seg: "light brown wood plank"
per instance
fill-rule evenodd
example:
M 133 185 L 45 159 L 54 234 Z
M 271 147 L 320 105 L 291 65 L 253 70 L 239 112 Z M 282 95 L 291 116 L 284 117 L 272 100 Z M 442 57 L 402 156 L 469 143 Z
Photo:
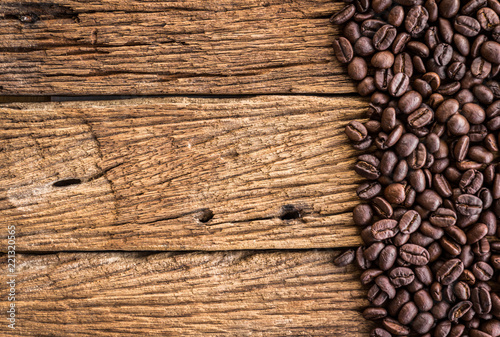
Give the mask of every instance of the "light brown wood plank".
M 117 101 L 16 104 L 0 108 L 0 217 L 5 225 L 14 223 L 18 228 L 18 249 L 28 251 L 91 250 L 217 250 L 327 248 L 353 246 L 360 242 L 358 230 L 351 221 L 351 210 L 358 202 L 355 190 L 360 180 L 352 168 L 357 153 L 351 148 L 344 133 L 346 122 L 363 115 L 366 104 L 363 100 L 304 96 L 260 96 L 241 99 L 201 99 L 187 98 L 141 99 Z M 298 219 L 281 220 L 282 212 L 285 205 L 292 205 L 302 213 Z M 200 221 L 204 208 L 213 211 L 213 218 L 207 222 Z M 78 179 L 81 183 L 58 187 L 71 179 Z M 5 242 L 0 242 L 0 247 L 5 251 Z
M 0 326 L 0 334 L 27 336 L 268 336 L 368 336 L 369 324 L 361 317 L 360 310 L 369 303 L 365 300 L 366 291 L 361 288 L 358 272 L 352 267 L 336 268 L 331 261 L 339 253 L 330 251 L 284 252 L 243 252 L 235 252 L 140 255 L 142 253 L 62 253 L 38 256 L 28 255 L 17 255 L 16 299 L 16 332 L 8 330 L 5 318 Z M 8 303 L 7 296 L 0 296 L 0 306 L 5 316 Z M 2 273 L 3 285 L 6 274 Z
M 132 94 L 220 94 L 305 93 L 345 93 L 354 91 L 354 86 L 333 56 L 331 44 L 338 31 L 327 19 L 344 4 L 327 0 L 225 0 L 211 1 L 191 0 L 181 1 L 53 0 L 32 0 L 27 3 L 16 0 L 2 0 L 0 6 L 0 94 L 89 95 Z

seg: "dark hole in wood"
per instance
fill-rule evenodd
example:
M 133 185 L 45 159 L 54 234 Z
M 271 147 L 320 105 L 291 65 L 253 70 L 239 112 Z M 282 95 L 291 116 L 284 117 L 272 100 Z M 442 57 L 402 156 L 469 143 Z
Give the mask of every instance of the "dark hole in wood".
M 63 187 L 80 184 L 81 183 L 81 179 L 64 179 L 66 180 L 61 180 L 54 183 L 53 186 L 56 187 Z
M 279 218 L 282 220 L 289 220 L 301 218 L 302 212 L 301 208 L 289 204 L 287 205 L 282 206 L 281 211 Z
M 214 213 L 210 209 L 206 208 L 199 210 L 196 217 L 200 222 L 205 223 L 209 221 L 214 217 Z

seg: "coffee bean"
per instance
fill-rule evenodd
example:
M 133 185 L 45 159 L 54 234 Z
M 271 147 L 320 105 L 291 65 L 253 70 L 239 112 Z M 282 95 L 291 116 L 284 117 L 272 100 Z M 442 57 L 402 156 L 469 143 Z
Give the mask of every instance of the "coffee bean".
M 469 285 L 466 282 L 460 281 L 456 283 L 455 283 L 453 287 L 453 292 L 458 299 L 462 301 L 468 300 L 470 297 L 470 289 Z
M 364 310 L 362 315 L 365 319 L 370 320 L 376 320 L 381 319 L 387 316 L 387 310 L 383 308 L 377 307 L 369 307 Z
M 500 64 L 500 43 L 493 41 L 486 41 L 488 42 L 484 42 L 481 46 L 480 52 L 482 57 L 486 60 L 494 64 Z
M 429 220 L 430 221 L 432 225 L 443 228 L 445 227 L 452 226 L 456 223 L 457 219 L 457 215 L 456 214 L 453 210 L 446 208 L 438 208 L 437 210 L 430 215 Z
M 385 329 L 389 332 L 394 335 L 400 336 L 407 335 L 410 333 L 410 328 L 404 325 L 393 319 L 389 318 L 384 318 L 382 322 Z
M 388 201 L 381 197 L 376 197 L 372 199 L 372 204 L 373 208 L 377 214 L 378 215 L 383 218 L 391 218 L 393 215 L 393 209 L 391 205 Z
M 483 174 L 477 170 L 471 169 L 469 170 L 468 170 L 463 174 L 461 179 L 459 183 L 459 186 L 464 193 L 469 194 L 476 194 L 482 186 L 483 184 Z
M 398 106 L 399 109 L 402 113 L 409 114 L 413 112 L 419 108 L 422 103 L 422 95 L 420 94 L 416 91 L 409 91 L 406 93 L 399 99 Z M 499 111 L 500 109 L 500 103 L 499 105 Z M 499 114 L 500 116 L 500 111 Z
M 385 50 L 389 48 L 392 44 L 397 34 L 397 32 L 396 28 L 391 25 L 383 25 L 383 26 L 379 28 L 373 37 L 373 43 L 374 47 L 378 50 Z
M 435 191 L 428 189 L 427 189 L 419 195 L 416 200 L 419 205 L 420 205 L 427 210 L 432 211 L 436 211 L 442 203 L 442 199 Z
M 364 183 L 359 186 L 356 192 L 358 196 L 359 197 L 364 200 L 368 200 L 373 198 L 379 194 L 382 190 L 382 186 L 377 182 L 366 182 L 368 183 Z
M 457 16 L 454 22 L 454 27 L 456 31 L 465 36 L 470 37 L 476 36 L 479 32 L 481 28 L 480 23 L 475 19 L 469 16 Z
M 414 112 L 408 116 L 408 124 L 413 128 L 419 128 L 427 125 L 432 122 L 434 117 L 434 113 L 430 107 L 425 106 L 423 107 L 418 109 Z
M 388 91 L 391 96 L 398 97 L 402 96 L 406 91 L 409 85 L 410 80 L 408 76 L 409 75 L 407 75 L 403 73 L 396 73 L 390 82 L 389 86 L 388 87 Z
M 456 136 L 460 136 L 468 134 L 470 129 L 470 125 L 466 118 L 460 114 L 456 114 L 449 118 L 449 119 L 447 123 L 447 127 L 449 132 L 453 135 Z
M 451 117 L 457 114 L 458 112 L 459 106 L 460 106 L 458 101 L 454 99 L 449 99 L 447 100 L 446 100 L 437 108 L 435 116 L 436 116 L 436 120 L 442 123 L 446 122 Z
M 373 237 L 377 240 L 383 240 L 394 237 L 398 232 L 399 230 L 398 226 L 398 222 L 396 220 L 388 219 L 384 219 L 376 222 L 372 225 L 372 229 L 371 229 Z
M 389 273 L 389 277 L 393 285 L 397 288 L 408 285 L 409 284 L 415 279 L 415 275 L 413 271 L 409 268 L 405 267 L 396 267 Z
M 432 327 L 434 323 L 434 319 L 432 315 L 430 313 L 424 312 L 420 312 L 413 321 L 411 325 L 414 331 L 420 334 L 424 334 L 428 332 Z
M 355 258 L 355 251 L 351 249 L 343 253 L 334 260 L 334 264 L 339 267 L 347 266 L 353 262 Z
M 492 304 L 490 292 L 486 289 L 482 287 L 474 287 L 471 292 L 470 300 L 473 304 L 473 309 L 479 314 L 488 314 L 492 308 Z
M 362 81 L 367 75 L 368 67 L 365 60 L 363 58 L 359 57 L 354 57 L 350 63 L 349 64 L 347 69 L 348 71 L 348 75 L 354 80 Z
M 475 263 L 472 267 L 472 271 L 475 277 L 480 280 L 482 281 L 486 281 L 490 280 L 493 275 L 494 271 L 493 269 L 490 265 L 485 262 L 480 261 L 480 262 Z
M 461 301 L 451 308 L 448 315 L 449 320 L 456 323 L 463 316 L 472 308 L 472 302 L 468 301 Z
M 429 16 L 427 10 L 422 6 L 413 6 L 408 12 L 406 16 L 405 23 L 405 30 L 413 36 L 417 36 L 419 34 L 424 30 L 428 20 Z
M 376 328 L 372 330 L 370 334 L 370 337 L 391 337 L 391 334 L 386 330 L 380 328 Z
M 410 210 L 405 213 L 401 218 L 398 225 L 401 233 L 406 234 L 410 234 L 416 231 L 420 226 L 421 222 L 421 218 L 419 214 L 415 211 L 414 210 Z
M 334 24 L 342 24 L 346 22 L 354 16 L 356 10 L 355 6 L 351 4 L 352 5 L 348 5 L 341 10 L 330 18 L 330 22 Z
M 373 212 L 371 207 L 367 204 L 360 204 L 355 207 L 353 211 L 353 215 L 354 223 L 357 225 L 361 226 L 365 226 L 370 224 L 373 216 Z
M 481 199 L 473 195 L 469 194 L 461 194 L 456 200 L 456 208 L 459 213 L 463 215 L 468 216 L 480 214 L 482 210 L 483 206 Z
M 403 157 L 407 157 L 408 156 L 417 148 L 419 141 L 418 137 L 410 133 L 405 133 L 407 134 L 402 135 L 396 145 L 396 152 L 399 156 Z
M 400 248 L 399 253 L 403 260 L 414 265 L 422 266 L 427 264 L 429 260 L 429 252 L 424 248 L 418 245 L 412 244 L 405 244 Z
M 451 62 L 453 49 L 451 45 L 444 43 L 439 43 L 434 50 L 434 59 L 437 65 L 440 66 L 446 66 L 446 65 Z
M 437 281 L 443 285 L 447 285 L 451 284 L 458 279 L 464 270 L 464 267 L 462 261 L 458 259 L 451 259 L 446 262 L 437 270 L 436 275 Z

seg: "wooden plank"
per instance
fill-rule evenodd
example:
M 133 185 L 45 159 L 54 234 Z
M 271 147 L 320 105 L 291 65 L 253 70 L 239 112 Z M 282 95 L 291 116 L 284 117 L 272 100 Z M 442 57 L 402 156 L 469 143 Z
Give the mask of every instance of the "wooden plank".
M 331 93 L 354 92 L 354 86 L 333 56 L 331 45 L 337 31 L 327 19 L 344 4 L 327 0 L 229 0 L 207 1 L 195 0 L 175 1 L 157 0 L 141 1 L 35 0 L 24 2 L 16 0 L 2 0 L 0 6 L 0 94 L 80 95 L 209 94 Z
M 352 246 L 360 242 L 358 229 L 352 224 L 350 211 L 359 202 L 354 192 L 361 179 L 351 170 L 357 153 L 351 148 L 344 133 L 345 124 L 353 118 L 361 118 L 366 104 L 363 100 L 304 96 L 261 96 L 241 99 L 203 99 L 185 98 L 141 99 L 117 101 L 16 104 L 0 108 L 0 216 L 5 224 L 18 226 L 18 249 L 29 251 L 94 250 L 214 250 L 328 248 Z M 283 218 L 301 216 L 295 219 L 281 219 L 290 204 L 298 210 Z M 0 246 L 5 251 L 5 241 Z
M 139 253 L 63 253 L 44 255 L 18 255 L 15 304 L 17 309 L 15 331 L 10 331 L 4 318 L 0 327 L 0 334 L 29 336 L 250 336 L 368 336 L 369 324 L 361 317 L 360 310 L 368 304 L 358 279 L 359 274 L 354 267 L 335 268 L 331 261 L 339 253 L 330 251 L 282 252 L 242 252 L 193 253 L 179 254 L 165 253 L 146 255 Z M 7 296 L 0 296 L 0 306 L 5 316 L 8 304 Z M 6 277 L 2 272 L 2 284 Z

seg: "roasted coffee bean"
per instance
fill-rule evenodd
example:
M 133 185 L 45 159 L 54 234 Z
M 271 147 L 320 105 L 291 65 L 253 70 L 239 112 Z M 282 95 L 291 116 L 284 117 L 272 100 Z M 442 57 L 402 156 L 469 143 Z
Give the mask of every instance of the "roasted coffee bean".
M 373 237 L 377 240 L 383 240 L 394 237 L 398 232 L 399 230 L 398 226 L 398 222 L 396 220 L 388 219 L 384 219 L 376 222 L 372 225 L 372 229 L 371 229 Z
M 478 242 L 488 234 L 488 228 L 485 224 L 481 223 L 478 223 L 474 225 L 467 231 L 467 244 L 472 244 Z
M 476 36 L 479 32 L 481 28 L 480 23 L 475 19 L 469 16 L 458 16 L 457 18 L 456 16 L 454 23 L 454 27 L 458 33 L 459 33 L 465 36 L 470 37 Z
M 396 28 L 391 25 L 383 25 L 383 26 L 379 28 L 373 37 L 373 43 L 374 47 L 378 50 L 385 50 L 389 48 L 392 44 L 397 34 L 397 32 Z
M 410 79 L 406 74 L 402 73 L 398 73 L 393 76 L 393 77 L 388 87 L 388 91 L 391 96 L 398 97 L 402 96 L 406 91 L 409 85 Z
M 385 218 L 391 218 L 393 215 L 393 209 L 391 205 L 388 201 L 381 197 L 376 197 L 372 199 L 372 206 L 375 211 L 380 217 Z
M 419 141 L 418 137 L 413 134 L 409 133 L 405 133 L 407 134 L 403 134 L 399 140 L 396 145 L 396 153 L 403 158 L 409 156 L 417 147 L 419 143 Z
M 456 200 L 456 208 L 459 213 L 465 216 L 477 215 L 482 211 L 483 205 L 481 199 L 473 195 L 469 194 L 461 194 Z
M 368 320 L 376 320 L 381 319 L 387 316 L 387 312 L 386 309 L 378 307 L 368 307 L 370 308 L 366 308 L 363 312 L 363 317 Z
M 464 193 L 469 194 L 476 194 L 479 190 L 482 187 L 484 178 L 482 173 L 476 170 L 470 169 L 472 170 L 468 170 L 463 174 L 461 179 L 459 183 L 459 186 Z
M 414 210 L 410 210 L 405 213 L 401 218 L 398 225 L 401 233 L 406 234 L 410 234 L 416 231 L 420 226 L 421 222 L 421 218 L 419 214 L 415 211 Z
M 363 254 L 365 258 L 369 261 L 375 261 L 378 257 L 380 253 L 385 246 L 383 243 L 379 242 L 374 242 L 376 243 L 373 243 L 364 250 Z
M 458 279 L 464 270 L 463 262 L 459 259 L 451 259 L 443 264 L 437 271 L 436 274 L 437 281 L 443 285 L 447 285 L 451 284 Z
M 330 18 L 330 22 L 334 24 L 342 24 L 346 22 L 354 16 L 356 9 L 354 5 L 350 4 L 345 7 L 337 13 Z
M 426 9 L 422 6 L 413 6 L 408 12 L 406 16 L 405 23 L 405 30 L 413 36 L 416 36 L 422 32 L 425 28 L 429 17 Z
M 363 58 L 359 57 L 354 57 L 350 63 L 349 64 L 347 69 L 349 77 L 353 79 L 353 80 L 357 80 L 359 81 L 364 79 L 367 75 L 368 67 L 365 60 Z
M 409 284 L 415 279 L 415 275 L 413 271 L 409 268 L 405 267 L 397 267 L 393 269 L 392 269 L 390 273 L 389 272 L 389 277 L 393 285 L 397 288 L 408 285 Z
M 334 260 L 334 264 L 339 267 L 342 267 L 350 264 L 354 261 L 355 257 L 355 251 L 351 249 L 343 253 Z
M 357 121 L 352 121 L 346 126 L 345 131 L 346 134 L 350 140 L 357 142 L 364 140 L 367 137 L 368 133 L 364 125 L 361 123 Z
M 480 262 L 475 263 L 472 267 L 472 271 L 477 280 L 486 281 L 490 280 L 494 273 L 493 269 L 490 265 L 485 262 L 480 261 Z
M 389 202 L 393 204 L 400 204 L 404 202 L 406 198 L 405 189 L 405 188 L 402 184 L 398 183 L 394 183 L 389 185 L 385 188 L 384 193 L 385 199 Z
M 392 45 L 392 49 L 393 53 L 397 55 L 398 54 L 402 52 L 405 48 L 407 43 L 410 39 L 410 35 L 406 32 L 402 32 L 397 35 L 396 36 L 394 40 Z
M 339 37 L 334 40 L 333 46 L 336 57 L 339 62 L 343 63 L 347 63 L 351 61 L 353 57 L 353 49 L 351 43 L 347 39 L 343 37 Z
M 358 196 L 359 197 L 364 200 L 368 200 L 373 198 L 379 194 L 382 190 L 382 186 L 377 182 L 368 182 L 360 185 L 356 191 Z
M 419 205 L 420 205 L 427 210 L 432 211 L 436 211 L 442 203 L 442 199 L 435 191 L 428 189 L 427 189 L 419 195 L 416 200 Z
M 500 64 L 500 43 L 493 41 L 485 41 L 481 46 L 480 52 L 482 57 L 486 60 L 494 64 Z
M 404 244 L 399 250 L 400 257 L 405 261 L 414 265 L 422 266 L 427 264 L 429 260 L 429 252 L 425 248 L 418 245 L 412 244 Z
M 413 302 L 406 302 L 401 308 L 398 315 L 398 320 L 401 324 L 405 325 L 411 323 L 417 315 L 419 311 L 415 303 Z
M 437 227 L 441 227 L 442 228 L 455 225 L 457 220 L 457 217 L 456 213 L 452 210 L 447 208 L 438 208 L 437 210 L 430 215 L 429 220 L 431 224 Z
M 449 320 L 456 323 L 463 316 L 472 308 L 472 302 L 468 301 L 461 301 L 451 308 L 448 315 Z
M 434 60 L 438 66 L 446 66 L 446 65 L 451 62 L 453 49 L 451 45 L 445 43 L 441 43 L 436 46 L 436 47 L 434 51 Z
M 482 287 L 474 287 L 471 292 L 470 300 L 473 304 L 473 308 L 477 314 L 487 314 L 491 311 L 492 307 L 491 297 L 490 292 L 486 289 Z
M 467 300 L 470 298 L 470 289 L 469 285 L 466 282 L 460 281 L 456 283 L 455 283 L 453 287 L 453 292 L 456 297 L 460 300 L 462 301 Z
M 411 325 L 414 331 L 420 334 L 424 334 L 428 332 L 432 327 L 434 323 L 434 318 L 430 313 L 424 312 L 420 312 L 413 321 Z
M 411 56 L 407 53 L 400 53 L 395 57 L 393 69 L 395 74 L 399 73 L 403 73 L 410 77 L 413 75 L 413 65 Z M 401 103 L 400 101 L 398 105 Z
M 376 328 L 372 330 L 370 334 L 370 337 L 391 337 L 391 335 L 388 331 L 381 328 Z
M 400 336 L 407 335 L 410 333 L 410 328 L 404 325 L 393 319 L 389 318 L 384 318 L 382 322 L 385 329 L 389 332 L 394 335 Z
M 384 275 L 379 276 L 375 278 L 375 283 L 383 292 L 387 294 L 388 298 L 390 299 L 394 298 L 396 294 L 396 290 L 394 286 L 390 281 L 388 277 Z
M 370 224 L 373 216 L 373 212 L 371 207 L 367 204 L 360 204 L 355 207 L 353 211 L 353 215 L 354 223 L 357 225 L 361 226 L 365 226 Z
M 369 270 L 365 270 L 361 275 L 360 280 L 363 285 L 367 285 L 373 282 L 375 278 L 383 274 L 383 271 L 378 269 L 367 269 Z

